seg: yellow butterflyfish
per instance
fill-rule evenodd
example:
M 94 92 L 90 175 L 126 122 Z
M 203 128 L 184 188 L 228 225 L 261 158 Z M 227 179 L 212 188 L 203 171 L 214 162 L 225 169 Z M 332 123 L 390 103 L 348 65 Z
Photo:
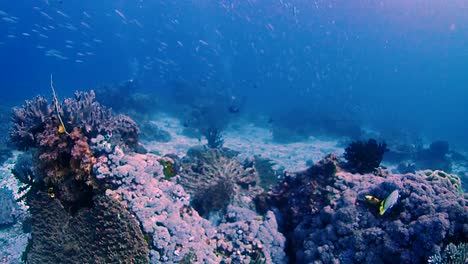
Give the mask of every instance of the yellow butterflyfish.
M 58 127 L 58 133 L 61 134 L 65 133 L 65 127 L 64 126 L 60 124 Z
M 375 205 L 379 204 L 380 202 L 381 201 L 377 198 L 371 195 L 365 195 L 365 199 L 366 199 L 368 203 Z

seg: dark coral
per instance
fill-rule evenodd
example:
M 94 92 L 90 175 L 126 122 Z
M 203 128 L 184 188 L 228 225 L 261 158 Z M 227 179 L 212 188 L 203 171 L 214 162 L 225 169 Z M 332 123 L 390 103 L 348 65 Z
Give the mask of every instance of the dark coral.
M 280 217 L 282 223 L 281 227 L 286 233 L 293 230 L 302 220 L 305 216 L 317 213 L 329 200 L 329 196 L 327 188 L 333 184 L 335 180 L 333 176 L 336 171 L 338 164 L 338 157 L 335 155 L 329 155 L 317 164 L 302 172 L 294 173 L 286 173 L 284 179 L 274 187 L 270 194 L 270 201 L 272 205 L 280 210 L 282 217 Z
M 384 153 L 388 151 L 387 146 L 385 142 L 379 143 L 374 139 L 370 139 L 367 141 L 355 141 L 350 144 L 345 150 L 344 157 L 347 161 L 348 168 L 355 171 L 359 173 L 368 173 L 372 172 L 377 168 L 378 168 L 383 158 Z
M 30 210 L 32 218 L 32 232 L 31 243 L 26 256 L 27 263 L 148 263 L 149 249 L 135 217 L 116 200 L 105 195 L 97 195 L 93 197 L 93 207 L 81 210 L 73 216 L 66 210 L 58 199 L 53 199 L 46 193 L 40 191 L 29 197 Z
M 428 257 L 450 243 L 468 242 L 468 195 L 459 193 L 459 186 L 444 178 L 440 180 L 428 180 L 425 174 L 388 175 L 384 177 L 379 177 L 372 174 L 353 174 L 343 171 L 338 165 L 336 157 L 329 157 L 308 170 L 287 176 L 271 194 L 270 203 L 279 209 L 280 228 L 287 235 L 289 255 L 294 257 L 296 263 L 420 263 L 427 261 Z M 385 199 L 393 190 L 398 190 L 400 195 L 396 205 L 383 215 L 380 215 L 378 206 L 368 202 L 364 196 L 371 195 L 381 200 Z
M 218 128 L 209 126 L 208 128 L 202 130 L 202 134 L 204 135 L 207 140 L 207 146 L 210 148 L 222 148 L 224 143 L 224 140 L 222 134 L 222 130 Z

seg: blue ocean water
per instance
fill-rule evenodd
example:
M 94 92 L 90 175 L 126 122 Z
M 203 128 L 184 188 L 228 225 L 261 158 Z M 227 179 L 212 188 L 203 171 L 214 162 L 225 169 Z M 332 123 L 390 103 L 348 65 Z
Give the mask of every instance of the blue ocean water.
M 53 0 L 33 1 L 1 1 L 0 54 L 2 100 L 19 102 L 37 94 L 48 94 L 49 74 L 54 74 L 55 81 L 64 97 L 75 90 L 88 90 L 106 83 L 113 83 L 132 78 L 139 79 L 144 89 L 155 91 L 169 89 L 170 82 L 182 81 L 193 84 L 204 83 L 228 90 L 231 94 L 248 96 L 247 111 L 268 113 L 295 107 L 310 109 L 313 115 L 349 116 L 361 123 L 391 133 L 407 132 L 421 134 L 429 140 L 446 139 L 454 146 L 467 146 L 468 117 L 466 108 L 468 76 L 466 72 L 468 65 L 468 18 L 466 14 L 467 2 L 462 0 L 448 1 L 265 1 L 259 0 L 237 1 L 82 1 Z

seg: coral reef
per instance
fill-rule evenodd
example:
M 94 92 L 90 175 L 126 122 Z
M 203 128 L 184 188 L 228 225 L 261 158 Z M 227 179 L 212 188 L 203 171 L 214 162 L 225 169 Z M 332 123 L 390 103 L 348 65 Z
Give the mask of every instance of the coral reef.
M 194 147 L 189 150 L 184 158 L 180 161 L 181 167 L 180 176 L 178 181 L 192 197 L 192 204 L 197 211 L 202 215 L 206 217 L 212 212 L 225 209 L 227 205 L 234 201 L 237 205 L 249 208 L 249 201 L 263 190 L 256 185 L 258 177 L 253 167 L 245 167 L 234 157 L 238 154 L 226 149 L 218 149 L 199 147 Z
M 150 255 L 152 263 L 167 262 L 177 262 L 181 260 L 188 254 L 194 254 L 196 259 L 201 263 L 219 263 L 220 258 L 215 255 L 215 243 L 210 239 L 215 231 L 207 220 L 200 217 L 196 211 L 190 207 L 190 197 L 181 186 L 171 181 L 164 180 L 163 167 L 159 164 L 158 157 L 152 154 L 129 154 L 127 155 L 111 155 L 105 164 L 98 164 L 96 172 L 98 177 L 110 175 L 114 175 L 114 185 L 119 187 L 113 191 L 106 191 L 111 195 L 123 201 L 135 214 L 144 232 L 149 236 L 151 250 Z
M 273 212 L 269 211 L 262 217 L 250 209 L 229 205 L 225 215 L 218 227 L 215 236 L 217 243 L 217 253 L 224 255 L 224 263 L 286 263 L 287 259 L 284 250 L 285 238 L 278 231 L 278 226 Z
M 251 158 L 244 161 L 244 167 L 253 167 L 257 173 L 259 180 L 259 186 L 265 190 L 267 190 L 276 185 L 279 180 L 284 174 L 284 168 L 278 167 L 276 162 L 270 159 L 262 157 L 258 155 Z
M 452 182 L 445 177 L 441 180 L 428 180 L 423 175 L 407 174 L 403 175 L 391 174 L 381 177 L 371 174 L 353 174 L 342 170 L 338 165 L 337 156 L 328 156 L 327 158 L 305 171 L 289 175 L 271 192 L 270 203 L 279 210 L 280 229 L 285 233 L 288 239 L 288 251 L 297 263 L 421 263 L 427 261 L 428 257 L 450 243 L 468 242 L 468 196 L 459 192 L 457 182 Z M 374 197 L 378 200 L 384 200 L 393 190 L 398 190 L 400 195 L 396 205 L 383 215 L 379 215 L 379 207 L 365 197 Z M 438 174 L 430 174 L 437 178 Z
M 420 172 L 419 172 L 423 178 L 424 178 L 429 181 L 436 181 L 441 185 L 445 186 L 447 188 L 455 188 L 458 192 L 463 193 L 462 188 L 462 186 L 460 178 L 456 175 L 450 174 L 440 170 L 434 170 L 436 171 L 429 170 L 425 170 Z
M 28 230 L 23 228 L 23 224 L 28 215 L 26 206 L 22 203 L 14 200 L 19 198 L 18 192 L 21 186 L 12 174 L 12 170 L 17 159 L 19 152 L 14 152 L 11 158 L 10 158 L 0 166 L 0 184 L 1 188 L 0 201 L 0 227 L 0 263 L 19 264 L 24 262 L 20 260 L 30 237 Z
M 373 171 L 378 168 L 383 158 L 384 153 L 388 151 L 386 143 L 377 143 L 377 141 L 373 139 L 369 139 L 368 141 L 355 141 L 351 143 L 345 150 L 344 156 L 347 161 L 348 169 L 354 170 L 359 173 L 368 173 Z
M 13 112 L 13 127 L 10 133 L 11 141 L 17 148 L 28 151 L 20 157 L 12 173 L 24 185 L 19 191 L 28 190 L 23 197 L 30 208 L 32 219 L 32 227 L 31 240 L 25 256 L 31 262 L 56 262 L 64 259 L 59 254 L 72 254 L 85 262 L 107 262 L 119 259 L 134 259 L 141 263 L 147 262 L 148 251 L 146 242 L 143 238 L 137 222 L 131 220 L 133 216 L 117 203 L 107 200 L 102 195 L 113 179 L 96 178 L 94 167 L 98 162 L 106 159 L 111 152 L 135 151 L 139 149 L 138 135 L 139 129 L 133 120 L 123 115 L 116 115 L 95 101 L 95 95 L 92 90 L 90 93 L 76 92 L 74 98 L 67 98 L 61 104 L 57 101 L 54 92 L 54 103 L 50 104 L 42 97 L 37 97 L 20 108 L 15 108 Z M 79 241 L 82 237 L 95 240 L 94 247 L 85 247 L 85 241 Z M 121 222 L 114 220 L 113 225 L 106 222 L 110 219 L 120 217 Z M 76 227 L 68 227 L 68 222 L 76 221 Z M 120 244 L 111 245 L 111 240 L 124 241 Z M 109 234 L 110 227 L 117 235 Z M 131 240 L 129 234 L 136 234 Z M 66 237 L 70 242 L 61 241 Z M 48 255 L 45 251 L 55 252 Z M 83 230 L 74 230 L 78 227 Z M 86 229 L 88 225 L 92 230 Z M 41 260 L 40 255 L 46 259 Z
M 36 138 L 37 134 L 42 132 L 47 121 L 51 118 L 52 108 L 44 97 L 39 96 L 31 100 L 27 100 L 22 108 L 14 108 L 12 117 L 13 127 L 10 133 L 10 138 L 12 142 L 18 149 L 23 150 L 27 149 L 37 144 L 37 140 Z
M 457 246 L 452 243 L 451 243 L 441 252 L 439 252 L 435 254 L 428 259 L 428 263 L 435 264 L 464 264 L 468 262 L 468 244 L 466 243 L 462 243 Z
M 182 176 L 168 177 L 164 174 L 165 164 L 160 162 L 163 160 L 175 165 L 180 173 L 191 164 L 198 172 L 197 177 L 201 177 L 199 169 L 219 175 L 215 169 L 225 168 L 227 164 L 232 164 L 230 168 L 245 169 L 233 158 L 237 155 L 226 150 L 212 149 L 201 147 L 189 150 L 190 158 L 179 160 L 174 157 L 162 157 L 152 154 L 135 154 L 111 153 L 105 162 L 98 162 L 96 166 L 96 174 L 98 178 L 103 177 L 109 179 L 109 175 L 113 175 L 113 186 L 119 186 L 113 190 L 107 190 L 108 194 L 122 201 L 130 210 L 134 212 L 150 242 L 151 251 L 150 255 L 152 263 L 244 263 L 248 260 L 272 260 L 276 263 L 284 263 L 284 237 L 277 231 L 275 217 L 272 212 L 267 212 L 265 218 L 249 208 L 240 208 L 232 203 L 242 204 L 252 204 L 249 197 L 238 196 L 242 201 L 229 198 L 225 204 L 226 217 L 218 216 L 217 220 L 212 222 L 200 216 L 199 212 L 190 204 L 193 200 L 188 192 L 195 193 L 198 178 L 193 178 L 186 191 L 178 182 Z M 227 169 L 223 173 L 232 173 L 237 176 L 244 174 Z M 199 186 L 207 184 L 204 179 L 200 178 Z M 210 168 L 205 162 L 217 163 Z M 233 176 L 226 175 L 229 179 Z M 197 162 L 201 165 L 196 166 Z
M 444 141 L 433 141 L 428 148 L 424 148 L 422 143 L 418 142 L 413 144 L 406 144 L 398 145 L 385 154 L 385 161 L 400 164 L 412 164 L 413 170 L 424 170 L 428 169 L 435 170 L 442 170 L 450 173 L 454 165 L 462 163 L 466 163 L 467 159 L 462 154 L 450 149 L 448 142 Z M 403 171 L 405 171 L 402 166 Z
M 28 102 L 21 108 L 15 108 L 13 114 L 13 128 L 10 133 L 12 142 L 20 149 L 34 148 L 31 170 L 34 170 L 34 178 L 28 179 L 24 177 L 19 179 L 22 183 L 32 184 L 41 189 L 52 189 L 55 195 L 65 204 L 80 204 L 80 199 L 88 195 L 92 191 L 101 187 L 96 181 L 92 169 L 98 158 L 108 154 L 98 147 L 94 147 L 93 142 L 100 140 L 102 145 L 104 140 L 109 147 L 118 146 L 126 150 L 135 150 L 138 145 L 138 128 L 135 122 L 128 117 L 121 115 L 114 116 L 111 111 L 96 102 L 94 92 L 89 93 L 77 92 L 74 98 L 67 98 L 54 112 L 54 106 L 50 105 L 43 97 L 37 97 L 33 100 Z
M 32 242 L 26 252 L 26 262 L 31 263 L 148 263 L 148 245 L 140 229 L 139 224 L 131 213 L 116 200 L 104 194 L 93 196 L 93 208 L 82 209 L 72 216 L 64 207 L 58 199 L 51 198 L 47 193 L 39 191 L 31 196 L 29 200 L 32 223 Z

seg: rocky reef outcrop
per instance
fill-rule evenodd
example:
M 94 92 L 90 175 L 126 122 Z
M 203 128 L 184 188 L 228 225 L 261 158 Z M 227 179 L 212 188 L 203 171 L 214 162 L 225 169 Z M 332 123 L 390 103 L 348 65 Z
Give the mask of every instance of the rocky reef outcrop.
M 279 210 L 280 227 L 288 239 L 288 252 L 297 263 L 423 263 L 433 254 L 439 251 L 450 243 L 466 243 L 468 239 L 468 196 L 460 191 L 460 181 L 441 173 L 437 173 L 397 174 L 382 173 L 366 174 L 354 174 L 342 170 L 336 156 L 331 155 L 305 171 L 290 174 L 271 192 L 270 203 Z M 382 214 L 380 208 L 388 196 L 397 189 L 399 196 L 392 208 Z

